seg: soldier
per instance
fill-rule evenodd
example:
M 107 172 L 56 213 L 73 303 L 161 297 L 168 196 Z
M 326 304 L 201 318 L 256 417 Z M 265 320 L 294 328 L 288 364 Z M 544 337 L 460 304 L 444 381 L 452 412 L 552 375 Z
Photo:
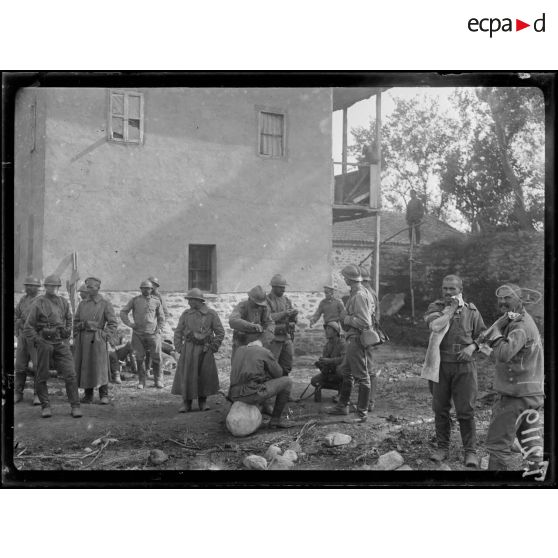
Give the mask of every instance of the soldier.
M 247 344 L 238 347 L 232 359 L 230 385 L 228 396 L 233 402 L 240 401 L 260 407 L 267 405 L 275 396 L 275 402 L 271 413 L 270 428 L 289 428 L 293 426 L 292 422 L 281 418 L 289 399 L 292 387 L 292 378 L 283 375 L 283 370 L 270 350 L 263 347 L 261 340 L 262 332 L 253 332 L 246 335 Z
M 71 415 L 75 418 L 81 417 L 79 394 L 73 360 L 69 345 L 69 341 L 72 331 L 72 317 L 68 301 L 57 295 L 61 284 L 60 276 L 49 275 L 44 280 L 45 294 L 37 297 L 30 310 L 24 328 L 24 335 L 37 348 L 37 365 L 36 388 L 42 409 L 42 418 L 48 418 L 52 416 L 47 385 L 47 381 L 49 377 L 49 363 L 51 356 L 56 370 L 64 378 L 67 396 L 71 406 Z
M 85 390 L 81 403 L 93 403 L 94 388 L 99 388 L 100 404 L 109 405 L 108 390 L 109 373 L 110 367 L 107 342 L 116 332 L 117 322 L 113 306 L 110 302 L 102 297 L 99 293 L 101 281 L 94 277 L 88 277 L 85 282 L 89 297 L 79 303 L 74 319 L 74 324 L 75 366 L 79 387 Z
M 41 283 L 38 278 L 29 276 L 24 281 L 25 294 L 19 301 L 14 312 L 14 333 L 17 338 L 17 345 L 15 363 L 15 384 L 14 388 L 15 394 L 14 402 L 19 404 L 23 399 L 24 389 L 27 376 L 29 362 L 32 362 L 32 371 L 34 379 L 34 394 L 33 405 L 41 405 L 36 391 L 37 351 L 33 344 L 26 339 L 23 332 L 24 325 L 29 313 L 31 306 L 36 300 Z
M 416 190 L 411 189 L 410 194 L 411 198 L 407 204 L 406 211 L 406 220 L 409 227 L 409 242 L 413 244 L 413 236 L 416 244 L 420 246 L 421 234 L 420 227 L 424 214 L 424 207 L 421 201 L 417 196 Z
M 455 275 L 444 276 L 442 285 L 443 299 L 438 299 L 429 305 L 424 318 L 431 331 L 440 332 L 446 331 L 439 345 L 440 361 L 438 383 L 429 379 L 429 387 L 433 397 L 432 408 L 434 412 L 437 448 L 431 455 L 431 460 L 439 462 L 448 459 L 451 427 L 450 414 L 452 398 L 459 424 L 465 454 L 464 459 L 465 467 L 478 468 L 478 459 L 476 453 L 476 429 L 474 412 L 477 392 L 477 370 L 473 356 L 479 347 L 474 341 L 485 328 L 481 314 L 473 303 L 464 301 L 462 293 L 463 289 L 462 279 Z
M 322 357 L 319 358 L 315 365 L 321 372 L 311 378 L 311 384 L 315 387 L 314 400 L 321 403 L 321 389 L 333 389 L 339 392 L 343 378 L 341 367 L 342 362 L 345 356 L 345 344 L 343 340 L 340 336 L 341 329 L 338 321 L 332 321 L 324 325 L 324 328 L 327 341 L 323 349 Z M 336 403 L 339 397 L 334 397 Z
M 199 411 L 206 410 L 206 401 L 208 396 L 217 393 L 219 389 L 218 375 L 214 355 L 218 350 L 224 338 L 225 332 L 218 315 L 216 311 L 207 307 L 201 289 L 194 288 L 189 291 L 185 297 L 188 301 L 190 308 L 184 311 L 179 320 L 174 336 L 174 344 L 180 355 L 172 388 L 171 394 L 182 395 L 183 401 L 178 412 L 190 412 L 192 408 L 192 400 L 197 398 Z
M 315 323 L 319 321 L 320 317 L 323 315 L 324 326 L 330 322 L 335 321 L 340 324 L 342 315 L 345 310 L 345 307 L 342 300 L 334 296 L 335 290 L 332 285 L 323 286 L 325 298 L 321 300 L 316 311 L 309 321 L 310 327 L 313 327 Z
M 343 379 L 338 404 L 334 407 L 329 409 L 328 413 L 336 415 L 349 415 L 348 406 L 354 381 L 358 383 L 357 422 L 363 422 L 367 420 L 370 391 L 370 378 L 367 368 L 367 358 L 365 344 L 361 338 L 363 331 L 370 330 L 372 323 L 371 319 L 374 309 L 374 302 L 370 293 L 362 285 L 362 278 L 359 267 L 354 265 L 347 265 L 341 272 L 347 285 L 350 286 L 350 295 L 346 307 L 346 314 L 343 320 L 343 328 L 346 333 L 347 344 L 345 360 L 342 364 Z
M 156 276 L 151 276 L 147 279 L 152 283 L 153 287 L 152 295 L 160 300 L 165 318 L 165 328 L 168 328 L 168 321 L 170 317 L 170 314 L 167 308 L 165 299 L 159 291 L 160 282 Z M 149 351 L 146 351 L 145 364 L 146 372 L 149 377 L 151 373 L 152 364 L 152 360 Z M 165 352 L 165 340 L 162 343 L 162 351 Z M 166 329 L 166 333 L 172 333 L 171 329 Z
M 377 373 L 374 369 L 373 364 L 373 355 L 374 347 L 370 346 L 366 348 L 366 354 L 367 368 L 370 378 L 370 397 L 368 411 L 370 412 L 374 409 L 377 393 L 377 388 L 378 380 Z M 371 276 L 368 268 L 364 266 L 359 266 L 362 278 L 362 284 L 365 289 L 367 289 L 372 296 L 374 303 L 374 310 L 371 318 L 373 327 L 379 322 L 380 310 L 378 298 L 377 294 L 371 284 Z
M 290 299 L 284 294 L 287 283 L 284 277 L 279 274 L 272 276 L 270 283 L 272 290 L 266 298 L 271 318 L 274 322 L 274 337 L 271 343 L 270 348 L 282 369 L 284 375 L 288 375 L 292 369 L 292 365 L 294 353 L 293 345 L 295 324 L 297 319 L 298 310 L 293 309 Z
M 132 329 L 132 349 L 138 365 L 138 389 L 145 389 L 146 373 L 144 360 L 147 349 L 151 354 L 155 384 L 155 388 L 163 388 L 163 375 L 161 367 L 161 334 L 165 321 L 161 301 L 156 297 L 152 296 L 153 284 L 146 279 L 140 285 L 141 294 L 131 299 L 120 312 L 121 321 Z M 128 315 L 131 310 L 134 322 L 130 322 Z
M 273 324 L 267 304 L 265 292 L 261 286 L 257 285 L 248 292 L 248 299 L 242 301 L 237 304 L 233 310 L 229 318 L 229 324 L 233 331 L 233 338 L 232 359 L 237 348 L 247 343 L 247 334 L 252 333 L 264 333 L 262 338 L 264 342 L 273 335 Z
M 486 446 L 489 453 L 488 470 L 509 470 L 512 466 L 512 456 L 511 449 L 517 437 L 528 466 L 527 472 L 540 472 L 543 456 L 543 442 L 540 415 L 543 409 L 544 395 L 544 376 L 543 349 L 539 332 L 533 318 L 524 309 L 523 290 L 519 286 L 510 283 L 500 286 L 496 292 L 499 307 L 504 313 L 489 330 L 480 336 L 478 343 L 486 342 L 492 349 L 492 356 L 497 364 L 493 388 L 497 393 L 492 410 L 492 415 L 487 435 Z

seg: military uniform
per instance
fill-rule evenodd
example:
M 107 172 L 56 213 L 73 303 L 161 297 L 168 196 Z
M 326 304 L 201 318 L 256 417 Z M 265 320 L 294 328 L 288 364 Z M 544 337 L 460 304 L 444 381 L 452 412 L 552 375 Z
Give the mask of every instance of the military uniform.
M 322 352 L 322 358 L 315 365 L 320 369 L 320 373 L 311 378 L 311 384 L 316 388 L 316 392 L 320 392 L 322 388 L 339 390 L 343 379 L 341 367 L 346 352 L 344 340 L 337 335 L 334 337 L 328 338 Z
M 85 389 L 85 396 L 84 401 L 90 401 L 93 397 L 93 389 L 99 386 L 99 395 L 101 399 L 108 396 L 108 385 L 110 368 L 107 342 L 115 333 L 117 326 L 117 322 L 113 306 L 108 300 L 97 294 L 93 299 L 89 298 L 81 301 L 78 306 L 74 319 L 74 349 L 75 367 L 79 387 Z
M 72 408 L 80 408 L 79 395 L 73 359 L 69 345 L 69 340 L 72 330 L 72 317 L 68 301 L 57 295 L 49 295 L 45 294 L 37 297 L 29 312 L 24 328 L 24 335 L 37 349 L 37 365 L 36 388 L 43 409 L 50 406 L 47 382 L 49 375 L 49 364 L 51 357 L 56 371 L 64 377 L 67 396 Z
M 334 321 L 340 323 L 345 307 L 341 299 L 333 297 L 329 300 L 325 298 L 321 300 L 316 311 L 312 317 L 312 322 L 317 322 L 323 314 L 323 320 L 324 324 Z
M 458 353 L 466 347 L 472 344 L 482 331 L 486 329 L 481 314 L 473 303 L 465 302 L 455 312 L 449 323 L 449 327 L 440 344 L 440 365 L 438 382 L 429 381 L 429 387 L 433 397 L 432 406 L 435 417 L 435 427 L 438 446 L 441 450 L 449 449 L 451 427 L 450 418 L 451 401 L 453 400 L 457 417 L 460 427 L 461 436 L 465 453 L 476 454 L 476 428 L 474 415 L 477 392 L 477 369 L 475 360 L 463 361 L 458 360 Z M 446 305 L 444 301 L 440 299 L 430 304 L 424 317 L 428 324 L 440 316 Z
M 254 333 L 253 325 L 258 324 L 263 328 L 264 334 L 269 336 L 273 334 L 273 323 L 268 306 L 257 305 L 247 299 L 238 303 L 234 308 L 229 318 L 229 324 L 233 331 L 233 347 L 232 354 L 233 358 L 237 348 L 248 343 L 250 333 Z
M 294 353 L 293 343 L 290 337 L 290 328 L 294 326 L 294 319 L 282 314 L 293 309 L 292 303 L 286 295 L 278 296 L 272 292 L 267 295 L 267 302 L 271 318 L 275 324 L 273 341 L 271 341 L 270 348 L 282 369 L 284 375 L 288 375 L 292 369 Z
M 137 362 L 140 385 L 144 385 L 146 372 L 144 362 L 147 350 L 150 354 L 153 364 L 154 377 L 156 382 L 160 382 L 162 378 L 161 359 L 161 333 L 165 320 L 161 302 L 157 297 L 151 295 L 145 296 L 141 294 L 131 299 L 120 312 L 122 322 L 133 329 L 131 344 L 133 352 Z M 128 315 L 131 310 L 134 321 L 134 325 L 130 321 Z
M 356 381 L 359 387 L 357 406 L 357 412 L 361 418 L 367 416 L 370 393 L 370 378 L 367 366 L 367 352 L 360 338 L 362 332 L 372 326 L 371 318 L 373 311 L 373 300 L 371 294 L 360 283 L 356 283 L 351 286 L 350 295 L 346 305 L 346 316 L 343 321 L 343 328 L 346 333 L 346 356 L 341 366 L 343 377 L 339 400 L 339 406 L 344 408 L 348 405 L 353 385 Z
M 372 410 L 375 404 L 377 393 L 377 387 L 378 381 L 377 374 L 373 366 L 373 358 L 374 346 L 370 346 L 366 348 L 366 356 L 367 368 L 370 378 L 370 391 L 369 410 Z M 371 319 L 373 326 L 379 319 L 380 311 L 378 297 L 376 292 L 372 287 L 370 281 L 363 281 L 363 286 L 371 295 L 373 302 L 373 307 Z
M 527 459 L 533 462 L 540 462 L 542 458 L 542 440 L 541 423 L 539 417 L 543 407 L 544 395 L 544 374 L 543 349 L 539 333 L 532 317 L 523 309 L 516 318 L 510 319 L 505 314 L 499 321 L 503 337 L 494 342 L 492 355 L 496 363 L 494 389 L 498 394 L 493 406 L 491 422 L 487 434 L 486 447 L 490 455 L 489 469 L 506 470 L 511 466 L 511 449 L 516 436 Z M 515 422 L 521 416 L 519 423 Z
M 37 299 L 39 295 L 31 296 L 26 294 L 19 300 L 14 312 L 14 332 L 17 338 L 17 344 L 15 362 L 15 392 L 22 395 L 26 381 L 28 368 L 28 364 L 31 360 L 33 367 L 33 374 L 36 378 L 37 362 L 37 350 L 33 343 L 24 336 L 24 325 L 28 317 L 31 306 Z M 34 385 L 34 392 L 36 395 L 36 388 Z

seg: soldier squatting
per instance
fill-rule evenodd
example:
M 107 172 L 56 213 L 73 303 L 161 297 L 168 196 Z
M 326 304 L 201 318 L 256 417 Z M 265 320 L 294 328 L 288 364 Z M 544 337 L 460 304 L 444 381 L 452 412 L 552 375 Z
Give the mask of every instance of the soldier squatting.
M 425 362 L 434 362 L 435 376 L 430 381 L 437 447 L 430 457 L 437 462 L 448 458 L 451 428 L 450 409 L 453 400 L 463 445 L 465 466 L 478 468 L 474 409 L 477 393 L 477 373 L 475 355 L 479 350 L 492 356 L 496 369 L 494 388 L 497 393 L 486 442 L 490 470 L 505 470 L 511 467 L 512 446 L 517 437 L 530 471 L 539 471 L 543 458 L 542 430 L 539 418 L 543 405 L 543 350 L 540 336 L 532 317 L 525 311 L 525 289 L 510 283 L 497 288 L 496 298 L 503 315 L 487 330 L 478 307 L 464 296 L 463 281 L 456 275 L 447 275 L 442 282 L 442 297 L 430 304 L 424 318 L 432 332 Z M 24 280 L 25 294 L 15 308 L 14 327 L 17 343 L 15 366 L 15 403 L 22 402 L 27 372 L 34 373 L 34 405 L 41 405 L 42 418 L 52 417 L 47 382 L 52 367 L 64 379 L 72 418 L 82 417 L 81 404 L 91 404 L 97 388 L 100 404 L 108 404 L 108 382 L 120 383 L 120 361 L 128 360 L 132 372 L 138 375 L 137 389 L 145 389 L 148 369 L 152 368 L 154 388 L 163 388 L 162 352 L 171 353 L 173 346 L 161 339 L 168 315 L 164 297 L 158 292 L 159 282 L 154 276 L 140 283 L 140 294 L 131 298 L 118 315 L 122 323 L 132 330 L 131 340 L 127 340 L 111 303 L 100 294 L 101 279 L 89 276 L 79 290 L 81 299 L 73 317 L 67 300 L 59 295 L 61 280 L 54 274 L 44 279 L 44 295 L 37 294 L 42 283 L 34 276 Z M 288 428 L 293 424 L 282 416 L 292 390 L 293 342 L 298 313 L 285 293 L 287 282 L 282 275 L 272 277 L 269 294 L 258 284 L 233 309 L 228 322 L 233 331 L 231 378 L 228 400 L 257 405 L 270 416 L 269 428 Z M 356 386 L 356 416 L 350 421 L 363 423 L 374 409 L 377 381 L 372 349 L 381 339 L 378 298 L 370 284 L 370 275 L 364 267 L 349 264 L 340 272 L 351 292 L 346 304 L 336 297 L 333 285 L 324 285 L 324 297 L 310 321 L 311 327 L 322 318 L 326 341 L 321 357 L 314 363 L 320 372 L 312 378 L 315 401 L 321 402 L 323 389 L 337 390 L 329 414 L 350 415 L 350 395 Z M 194 399 L 200 412 L 207 409 L 207 397 L 218 393 L 219 385 L 215 356 L 226 334 L 218 314 L 207 306 L 202 290 L 194 288 L 185 295 L 189 308 L 182 313 L 174 333 L 174 353 L 178 361 L 171 392 L 182 397 L 179 413 L 192 412 Z M 81 401 L 78 388 L 84 389 Z

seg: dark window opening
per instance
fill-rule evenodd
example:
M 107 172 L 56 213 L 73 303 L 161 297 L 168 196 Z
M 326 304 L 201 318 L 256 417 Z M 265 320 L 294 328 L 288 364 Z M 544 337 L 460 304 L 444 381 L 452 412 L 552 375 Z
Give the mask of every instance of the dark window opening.
M 198 288 L 206 292 L 216 292 L 216 245 L 189 245 L 188 289 Z

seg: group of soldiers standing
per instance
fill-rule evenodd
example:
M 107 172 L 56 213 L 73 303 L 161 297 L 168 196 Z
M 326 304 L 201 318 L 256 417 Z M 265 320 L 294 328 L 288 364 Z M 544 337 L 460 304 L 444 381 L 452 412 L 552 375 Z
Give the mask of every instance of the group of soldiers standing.
M 515 437 L 535 468 L 542 460 L 542 440 L 538 412 L 542 410 L 544 377 L 541 338 L 531 316 L 525 311 L 521 288 L 513 284 L 502 285 L 496 293 L 503 316 L 488 330 L 474 304 L 463 299 L 463 282 L 457 275 L 447 275 L 442 283 L 442 298 L 431 303 L 424 317 L 432 333 L 426 357 L 436 361 L 436 378 L 429 380 L 437 443 L 432 459 L 438 462 L 448 458 L 451 427 L 450 410 L 453 401 L 462 438 L 465 466 L 478 468 L 474 411 L 477 392 L 477 374 L 474 356 L 478 351 L 491 352 L 496 362 L 495 390 L 497 395 L 486 443 L 490 456 L 489 469 L 508 469 Z M 151 360 L 155 388 L 163 388 L 161 360 L 163 327 L 169 315 L 155 276 L 140 283 L 141 294 L 133 297 L 120 311 L 120 320 L 133 331 L 130 344 L 114 342 L 118 324 L 111 302 L 99 295 L 101 280 L 88 276 L 81 291 L 82 297 L 73 318 L 68 301 L 59 295 L 60 278 L 52 274 L 44 280 L 45 295 L 38 296 L 41 281 L 30 276 L 24 283 L 26 293 L 15 309 L 15 330 L 18 340 L 15 369 L 15 402 L 22 400 L 29 360 L 35 365 L 34 403 L 41 405 L 43 418 L 52 416 L 47 385 L 51 365 L 64 379 L 72 417 L 81 418 L 80 403 L 92 403 L 96 387 L 102 404 L 108 404 L 108 385 L 111 368 L 110 343 L 117 357 L 124 356 L 116 351 L 127 348 L 137 368 L 138 390 L 146 387 L 146 360 Z M 282 416 L 292 390 L 293 338 L 298 312 L 285 294 L 287 283 L 282 275 L 273 276 L 269 294 L 259 285 L 248 291 L 248 297 L 235 306 L 228 320 L 233 332 L 231 380 L 227 399 L 257 405 L 271 416 L 270 428 L 288 428 L 292 424 Z M 350 422 L 365 422 L 376 401 L 378 375 L 373 364 L 373 347 L 380 342 L 379 303 L 366 268 L 348 264 L 340 272 L 350 292 L 345 304 L 335 296 L 334 285 L 324 285 L 324 297 L 310 321 L 311 327 L 323 317 L 326 344 L 316 366 L 321 372 L 312 378 L 316 401 L 320 402 L 322 389 L 337 389 L 330 415 L 349 415 L 352 389 L 357 386 L 356 417 Z M 195 398 L 200 411 L 207 409 L 207 398 L 220 390 L 215 356 L 226 334 L 217 312 L 207 306 L 202 290 L 193 288 L 184 296 L 190 307 L 183 312 L 174 331 L 174 349 L 179 356 L 171 393 L 183 397 L 178 412 L 190 412 Z M 113 381 L 120 382 L 113 365 Z M 78 387 L 85 391 L 80 401 Z M 73 338 L 73 355 L 68 341 Z

